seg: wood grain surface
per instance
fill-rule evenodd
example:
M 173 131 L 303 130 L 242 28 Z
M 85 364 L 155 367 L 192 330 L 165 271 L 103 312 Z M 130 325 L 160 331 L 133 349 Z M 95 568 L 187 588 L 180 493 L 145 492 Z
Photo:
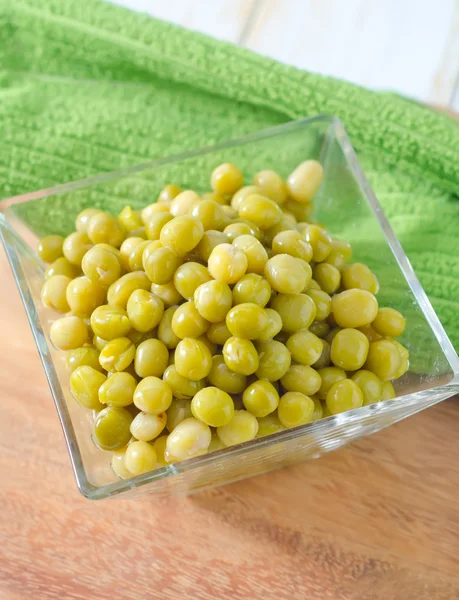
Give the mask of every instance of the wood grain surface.
M 456 505 L 459 492 L 459 401 L 452 399 L 337 452 L 311 462 L 186 498 L 158 500 L 152 496 L 129 501 L 120 499 L 92 502 L 83 498 L 77 491 L 55 409 L 6 257 L 0 249 L 0 374 L 1 417 L 0 422 L 0 599 L 5 600 L 122 600 L 126 599 L 203 600 L 285 600 L 459 600 L 459 512 Z

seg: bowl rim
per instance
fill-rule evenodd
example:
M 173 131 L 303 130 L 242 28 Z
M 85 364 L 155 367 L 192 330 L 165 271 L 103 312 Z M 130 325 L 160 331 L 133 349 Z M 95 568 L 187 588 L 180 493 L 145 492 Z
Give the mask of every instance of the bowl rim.
M 322 122 L 333 126 L 334 134 L 333 139 L 337 140 L 347 160 L 352 173 L 363 191 L 375 218 L 382 230 L 386 240 L 405 278 L 440 346 L 452 370 L 452 378 L 445 383 L 416 393 L 418 403 L 420 395 L 425 397 L 434 390 L 445 393 L 443 399 L 459 391 L 459 359 L 451 343 L 381 207 L 364 173 L 341 120 L 337 116 L 321 114 L 316 116 L 290 121 L 283 124 L 253 132 L 247 135 L 171 156 L 149 161 L 129 167 L 7 198 L 0 203 L 0 235 L 11 266 L 48 381 L 65 438 L 78 488 L 83 495 L 91 500 L 109 497 L 187 472 L 220 459 L 223 455 L 236 457 L 250 450 L 301 437 L 307 431 L 318 434 L 332 423 L 338 425 L 354 422 L 356 416 L 374 416 L 400 408 L 406 407 L 411 415 L 417 412 L 409 397 L 414 394 L 407 394 L 385 402 L 371 405 L 289 429 L 178 463 L 166 466 L 146 474 L 100 486 L 91 483 L 86 473 L 74 428 L 67 406 L 59 379 L 49 352 L 48 342 L 36 315 L 36 309 L 16 249 L 17 245 L 40 265 L 37 257 L 12 228 L 5 217 L 15 205 L 69 192 L 95 184 L 105 182 L 148 169 L 165 165 L 287 133 L 291 130 Z M 326 147 L 330 140 L 325 139 L 320 155 L 325 156 Z M 427 406 L 423 403 L 418 410 L 422 410 Z

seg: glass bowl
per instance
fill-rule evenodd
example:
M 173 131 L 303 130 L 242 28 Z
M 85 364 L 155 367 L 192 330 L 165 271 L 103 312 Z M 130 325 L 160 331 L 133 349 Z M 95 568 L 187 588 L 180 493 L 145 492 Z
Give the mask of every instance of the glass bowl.
M 459 360 L 412 268 L 393 232 L 362 170 L 341 122 L 336 117 L 321 116 L 290 123 L 204 149 L 20 196 L 2 202 L 0 217 L 0 234 L 20 291 L 61 422 L 79 489 L 89 499 L 99 499 L 127 493 L 184 494 L 230 482 L 319 456 L 360 437 L 377 431 L 459 392 Z M 41 305 L 40 292 L 44 275 L 43 266 L 34 251 L 38 237 L 51 233 L 67 234 L 72 230 L 75 216 L 83 207 L 96 206 L 117 213 L 126 204 L 138 209 L 154 201 L 165 184 L 173 183 L 202 192 L 208 191 L 210 171 L 218 164 L 231 161 L 239 165 L 248 182 L 259 169 L 276 169 L 284 178 L 298 163 L 309 158 L 319 159 L 325 169 L 324 181 L 315 199 L 315 219 L 324 223 L 333 235 L 351 242 L 354 251 L 353 260 L 367 263 L 376 273 L 381 285 L 378 299 L 381 306 L 393 306 L 407 316 L 407 328 L 400 341 L 410 350 L 410 369 L 396 384 L 398 398 L 351 411 L 159 469 L 128 480 L 119 480 L 110 468 L 110 455 L 97 449 L 91 438 L 92 415 L 75 402 L 69 392 L 64 353 L 55 350 L 49 342 L 49 327 L 56 314 Z

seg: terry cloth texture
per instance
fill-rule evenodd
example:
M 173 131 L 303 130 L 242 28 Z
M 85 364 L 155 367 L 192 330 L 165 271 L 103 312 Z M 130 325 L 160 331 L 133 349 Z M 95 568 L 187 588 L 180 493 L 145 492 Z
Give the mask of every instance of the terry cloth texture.
M 0 198 L 63 183 L 221 141 L 294 119 L 323 113 L 337 115 L 344 122 L 364 169 L 421 282 L 455 346 L 459 349 L 459 204 L 455 196 L 459 191 L 459 125 L 450 118 L 391 93 L 373 92 L 342 81 L 298 70 L 234 46 L 98 0 L 0 0 L 0 113 L 1 117 L 0 154 Z M 37 214 L 45 228 L 53 222 L 52 215 Z

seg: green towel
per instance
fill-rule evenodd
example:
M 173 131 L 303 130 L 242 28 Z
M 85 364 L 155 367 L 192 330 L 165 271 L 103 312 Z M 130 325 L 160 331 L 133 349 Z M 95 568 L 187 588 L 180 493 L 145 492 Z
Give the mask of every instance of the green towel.
M 71 2 L 64 0 L 0 0 L 0 65 L 0 112 L 1 116 L 0 197 L 6 197 L 116 169 L 230 138 L 297 118 L 324 113 L 335 114 L 343 120 L 365 170 L 378 197 L 453 343 L 459 348 L 459 204 L 453 196 L 459 192 L 459 126 L 449 118 L 393 94 L 372 92 L 344 82 L 289 67 L 234 46 L 97 0 Z

